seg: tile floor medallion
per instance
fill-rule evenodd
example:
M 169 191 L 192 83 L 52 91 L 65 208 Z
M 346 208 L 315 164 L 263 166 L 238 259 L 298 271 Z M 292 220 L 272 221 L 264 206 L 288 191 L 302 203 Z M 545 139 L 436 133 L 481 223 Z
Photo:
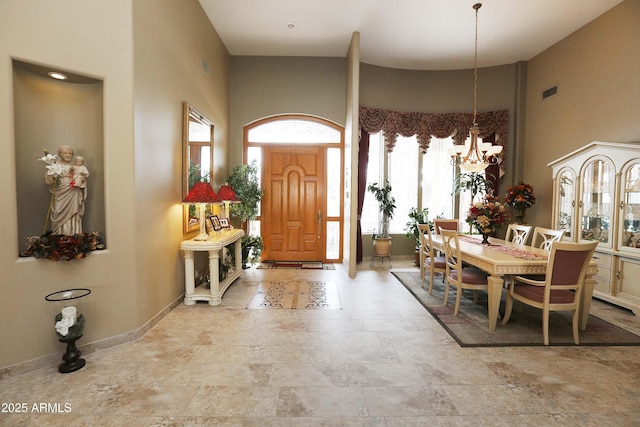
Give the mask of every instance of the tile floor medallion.
M 342 309 L 339 295 L 335 284 L 330 282 L 308 281 L 283 281 L 279 282 L 261 282 L 258 286 L 256 292 L 247 305 L 247 309 L 263 309 L 267 308 L 286 309 Z

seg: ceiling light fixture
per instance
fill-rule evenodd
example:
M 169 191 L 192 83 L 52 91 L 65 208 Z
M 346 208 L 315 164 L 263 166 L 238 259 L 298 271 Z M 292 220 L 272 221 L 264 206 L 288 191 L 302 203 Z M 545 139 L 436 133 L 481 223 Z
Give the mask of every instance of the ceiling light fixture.
M 59 80 L 67 80 L 68 76 L 64 74 L 59 72 L 51 71 L 53 72 L 49 72 L 48 75 L 53 78 Z
M 477 3 L 472 6 L 475 11 L 475 38 L 474 61 L 474 78 L 473 101 L 473 124 L 470 130 L 470 137 L 464 145 L 458 145 L 450 149 L 450 153 L 454 164 L 458 166 L 466 172 L 473 173 L 483 172 L 490 164 L 497 164 L 498 160 L 497 155 L 502 152 L 503 147 L 499 145 L 493 145 L 489 143 L 478 142 L 479 128 L 476 121 L 477 113 L 477 80 L 478 24 L 478 11 L 483 3 Z

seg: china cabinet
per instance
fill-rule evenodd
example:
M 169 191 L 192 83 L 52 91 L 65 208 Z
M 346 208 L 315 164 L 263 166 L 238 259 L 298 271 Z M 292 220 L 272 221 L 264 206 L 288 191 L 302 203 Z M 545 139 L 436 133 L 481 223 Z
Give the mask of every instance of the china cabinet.
M 595 141 L 548 164 L 552 168 L 553 186 L 553 207 L 552 228 L 565 230 L 565 239 L 575 241 L 591 241 L 596 240 L 600 243 L 593 257 L 598 266 L 594 296 L 629 309 L 636 314 L 640 313 L 640 256 L 640 142 L 617 143 Z

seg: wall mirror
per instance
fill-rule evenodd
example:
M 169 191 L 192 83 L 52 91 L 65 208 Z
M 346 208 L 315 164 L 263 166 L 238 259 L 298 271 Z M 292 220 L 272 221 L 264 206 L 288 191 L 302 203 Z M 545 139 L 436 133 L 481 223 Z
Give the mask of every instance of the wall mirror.
M 183 135 L 183 200 L 187 195 L 192 186 L 200 181 L 212 183 L 213 149 L 213 135 L 214 127 L 211 121 L 186 102 L 184 102 Z M 184 234 L 199 230 L 199 217 L 196 206 L 184 204 L 183 209 Z

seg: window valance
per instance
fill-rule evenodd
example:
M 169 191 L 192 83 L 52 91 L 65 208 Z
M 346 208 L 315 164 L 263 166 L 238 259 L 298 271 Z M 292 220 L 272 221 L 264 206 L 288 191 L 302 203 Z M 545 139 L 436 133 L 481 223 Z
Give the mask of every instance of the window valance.
M 387 151 L 392 152 L 398 135 L 406 137 L 416 135 L 422 152 L 426 153 L 432 136 L 439 138 L 446 138 L 451 136 L 457 145 L 463 145 L 473 123 L 473 113 L 437 113 L 403 112 L 360 106 L 359 111 L 359 122 L 360 128 L 371 134 L 383 131 Z M 496 138 L 494 144 L 504 145 L 507 139 L 508 119 L 508 110 L 477 113 L 477 123 L 480 129 L 480 137 L 485 138 L 495 133 Z

